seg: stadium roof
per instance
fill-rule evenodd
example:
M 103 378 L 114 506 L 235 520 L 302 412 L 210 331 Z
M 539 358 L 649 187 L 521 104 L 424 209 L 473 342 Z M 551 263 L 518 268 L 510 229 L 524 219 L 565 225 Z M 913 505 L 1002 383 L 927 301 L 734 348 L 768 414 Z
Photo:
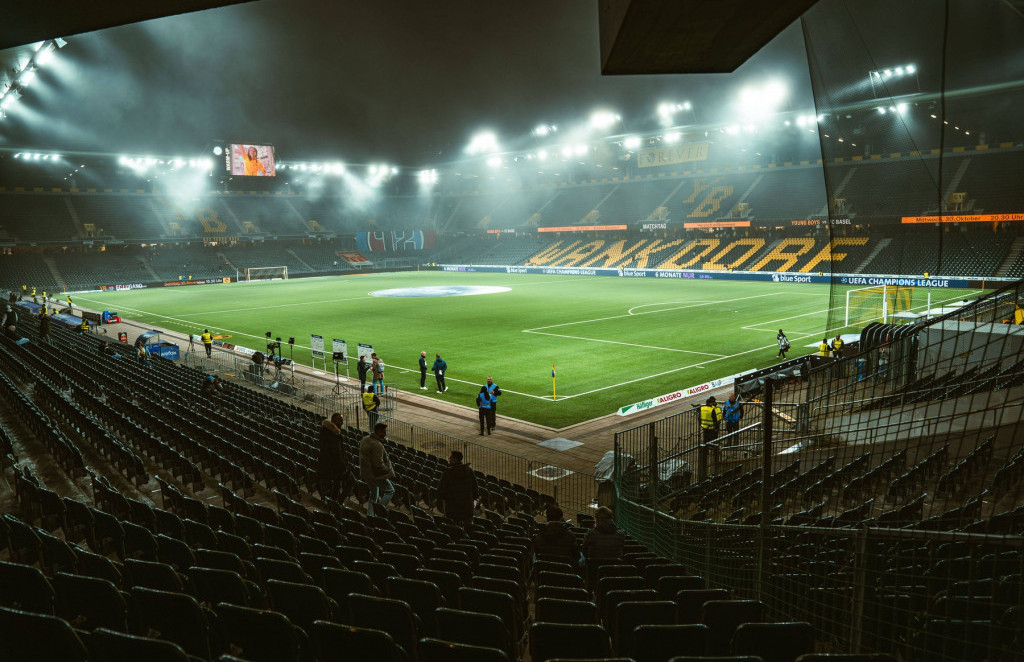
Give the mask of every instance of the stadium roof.
M 158 3 L 129 0 L 107 0 L 99 2 L 82 2 L 78 0 L 35 0 L 31 2 L 9 3 L 3 10 L 3 21 L 0 25 L 0 49 L 14 48 L 42 40 L 68 36 L 178 14 L 245 2 L 250 0 L 163 0 Z

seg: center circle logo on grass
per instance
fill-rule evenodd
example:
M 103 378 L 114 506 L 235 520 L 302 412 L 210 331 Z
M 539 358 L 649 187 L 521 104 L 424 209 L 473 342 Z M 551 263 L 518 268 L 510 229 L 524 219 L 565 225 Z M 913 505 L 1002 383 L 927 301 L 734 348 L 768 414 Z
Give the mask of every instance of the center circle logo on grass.
M 492 294 L 510 291 L 511 288 L 498 286 L 427 286 L 423 287 L 396 288 L 369 292 L 370 296 L 380 297 L 409 298 L 467 296 L 475 295 Z

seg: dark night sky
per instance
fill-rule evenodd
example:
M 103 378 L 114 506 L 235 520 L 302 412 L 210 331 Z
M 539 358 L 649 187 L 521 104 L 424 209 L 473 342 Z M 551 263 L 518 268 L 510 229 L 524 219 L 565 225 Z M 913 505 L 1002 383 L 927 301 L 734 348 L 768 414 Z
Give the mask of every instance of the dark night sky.
M 265 0 L 253 3 L 168 18 L 68 38 L 68 43 L 0 129 L 0 146 L 28 148 L 187 155 L 199 152 L 210 139 L 271 142 L 282 159 L 341 159 L 351 163 L 380 159 L 411 167 L 457 159 L 475 129 L 492 128 L 506 141 L 524 137 L 542 121 L 565 126 L 584 119 L 599 105 L 621 112 L 626 130 L 655 128 L 654 108 L 659 101 L 693 99 L 699 121 L 713 121 L 724 81 L 756 81 L 767 73 L 784 73 L 793 90 L 792 105 L 811 107 L 803 42 L 798 26 L 792 27 L 733 75 L 601 77 L 599 67 L 597 4 L 591 0 L 492 2 L 473 0 L 360 2 L 313 0 Z
M 539 122 L 555 123 L 565 130 L 602 105 L 623 115 L 623 131 L 655 130 L 657 102 L 692 100 L 699 123 L 730 122 L 729 107 L 739 86 L 780 77 L 789 86 L 789 110 L 813 112 L 806 51 L 800 25 L 794 24 L 732 75 L 604 77 L 600 75 L 597 4 L 592 0 L 442 1 L 264 0 L 70 37 L 67 44 L 0 124 L 0 147 L 186 156 L 197 155 L 211 139 L 273 143 L 281 160 L 341 160 L 352 164 L 381 160 L 413 168 L 457 160 L 475 130 L 493 128 L 508 149 L 531 147 L 529 132 Z M 873 67 L 917 60 L 923 90 L 930 88 L 942 64 L 942 3 L 920 0 L 822 0 L 810 13 L 822 29 L 812 43 L 815 58 L 837 90 L 850 81 L 861 81 Z M 954 2 L 947 85 L 977 85 L 984 77 L 1019 79 L 1023 60 L 1007 53 L 1008 44 L 1020 54 L 1021 19 L 1001 1 Z

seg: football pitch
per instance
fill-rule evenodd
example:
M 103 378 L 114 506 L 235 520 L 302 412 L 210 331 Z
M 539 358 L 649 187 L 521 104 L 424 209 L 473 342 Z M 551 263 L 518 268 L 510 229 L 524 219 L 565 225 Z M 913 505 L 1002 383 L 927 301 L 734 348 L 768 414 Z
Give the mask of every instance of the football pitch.
M 354 378 L 357 343 L 369 343 L 387 364 L 386 382 L 396 388 L 475 408 L 475 395 L 490 374 L 503 390 L 498 413 L 558 428 L 614 412 L 621 406 L 777 362 L 776 332 L 782 327 L 792 343 L 791 357 L 811 352 L 825 334 L 832 336 L 842 329 L 827 329 L 830 295 L 828 285 L 793 283 L 507 274 L 485 274 L 426 271 L 359 275 L 79 294 L 75 299 L 90 308 L 113 311 L 142 324 L 196 334 L 206 330 L 231 337 L 227 342 L 263 350 L 267 331 L 286 340 L 294 335 L 296 363 L 310 365 L 310 333 L 324 336 L 329 361 L 332 338 L 346 340 L 351 355 L 349 371 Z M 438 395 L 432 374 L 428 372 L 426 391 L 419 391 L 419 351 L 427 351 L 428 367 L 437 352 L 448 362 L 448 392 Z M 964 292 L 946 290 L 933 294 L 933 305 L 962 297 Z M 842 312 L 844 301 L 838 295 L 834 304 Z M 552 365 L 556 375 L 556 393 L 552 389 Z M 924 296 L 913 307 L 925 309 Z M 475 288 L 485 293 L 466 295 Z

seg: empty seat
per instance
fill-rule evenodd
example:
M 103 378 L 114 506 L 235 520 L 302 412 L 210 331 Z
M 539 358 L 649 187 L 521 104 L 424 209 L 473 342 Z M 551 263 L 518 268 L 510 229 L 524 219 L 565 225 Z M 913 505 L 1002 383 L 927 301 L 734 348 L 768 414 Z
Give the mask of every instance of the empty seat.
M 251 606 L 251 595 L 249 587 L 237 572 L 222 569 L 193 566 L 187 573 L 194 589 L 196 599 L 201 603 L 205 603 L 211 606 L 221 602 L 243 606 Z
M 88 652 L 83 644 L 66 621 L 51 615 L 31 613 L 19 610 L 0 607 L 0 643 L 3 660 L 59 660 L 63 662 L 75 662 L 88 660 Z
M 55 594 L 53 587 L 40 570 L 32 566 L 15 563 L 0 562 L 0 605 L 35 613 L 48 614 L 53 614 Z
M 538 586 L 557 586 L 571 588 L 585 588 L 584 581 L 579 575 L 570 573 L 562 573 L 542 571 L 537 574 L 536 582 Z
M 406 662 L 410 659 L 406 653 L 387 632 L 375 629 L 354 627 L 321 621 L 316 621 L 313 626 L 313 648 L 317 660 L 321 662 L 349 662 L 353 660 L 370 660 L 374 662 Z
M 547 598 L 564 600 L 583 601 L 590 601 L 590 596 L 587 590 L 582 588 L 570 588 L 560 587 L 545 586 L 536 588 L 535 595 L 536 599 Z
M 178 593 L 183 592 L 183 586 L 180 577 L 171 565 L 163 563 L 134 559 L 127 559 L 124 565 L 130 585 L 144 587 L 162 591 L 174 592 Z
M 275 579 L 288 582 L 299 583 L 312 584 L 312 580 L 298 564 L 293 562 L 258 557 L 255 561 L 257 567 L 263 580 Z
M 298 662 L 304 640 L 299 629 L 294 626 L 285 616 L 275 611 L 254 609 L 222 603 L 216 606 L 215 610 L 222 624 L 227 642 L 239 649 L 238 655 L 253 662 Z
M 512 659 L 516 657 L 512 651 L 512 640 L 507 626 L 501 619 L 492 614 L 488 614 L 442 608 L 437 610 L 436 615 L 438 630 L 438 638 L 447 641 L 502 650 Z
M 358 627 L 378 629 L 387 632 L 410 658 L 414 657 L 415 645 L 419 637 L 415 616 L 410 606 L 403 601 L 364 595 L 350 595 L 348 602 L 350 623 Z
M 142 660 L 149 662 L 189 662 L 187 655 L 181 647 L 171 642 L 99 628 L 91 634 L 89 641 L 89 649 L 94 658 L 108 662 L 135 662 Z
M 733 654 L 759 655 L 765 662 L 793 662 L 801 655 L 813 651 L 815 635 L 813 627 L 807 622 L 786 622 L 782 623 L 744 623 L 739 625 L 733 634 L 731 647 Z
M 56 615 L 75 624 L 76 628 L 90 630 L 101 627 L 119 631 L 127 631 L 127 606 L 123 597 L 115 585 L 108 580 L 59 572 L 53 579 L 53 584 L 56 595 Z
M 756 600 L 712 600 L 704 603 L 702 611 L 702 622 L 710 628 L 709 646 L 709 652 L 716 654 L 728 654 L 731 640 L 734 632 L 739 625 L 745 623 L 764 623 L 766 609 L 764 603 Z
M 208 659 L 210 655 L 209 640 L 209 626 L 205 615 L 194 598 L 188 595 L 156 590 L 143 587 L 133 587 L 130 592 L 134 603 L 133 618 L 137 618 L 140 625 L 152 633 L 153 638 L 170 641 L 182 647 L 188 654 Z
M 330 600 L 321 588 L 306 584 L 301 584 L 271 579 L 266 582 L 266 589 L 273 609 L 282 613 L 295 625 L 303 629 L 307 634 L 311 634 L 313 622 L 317 620 L 331 621 L 335 619 L 336 604 Z
M 389 577 L 387 581 L 388 597 L 406 602 L 420 620 L 423 632 L 428 636 L 436 636 L 436 625 L 435 612 L 437 608 L 446 606 L 446 602 L 439 589 L 436 585 L 428 581 L 398 577 Z
M 535 605 L 535 617 L 538 622 L 564 623 L 597 624 L 598 616 L 596 605 L 592 602 L 579 600 L 566 600 L 550 598 L 537 598 Z
M 700 624 L 679 625 L 675 624 L 644 624 L 636 627 L 633 632 L 633 657 L 636 662 L 665 662 L 675 656 L 682 654 L 693 656 L 706 656 L 709 631 L 706 625 Z
M 658 578 L 655 588 L 660 600 L 674 600 L 678 592 L 682 590 L 701 590 L 707 587 L 702 577 L 694 575 L 663 575 Z
M 613 637 L 616 650 L 621 655 L 633 656 L 633 631 L 637 626 L 646 624 L 661 625 L 669 625 L 674 624 L 675 616 L 675 603 L 671 601 L 624 601 L 617 605 L 613 619 L 614 624 Z
M 601 658 L 610 656 L 609 636 L 601 626 L 588 624 L 558 624 L 537 622 L 530 627 L 530 652 L 532 662 L 545 662 L 557 658 Z
M 676 622 L 682 624 L 693 624 L 700 623 L 704 603 L 713 600 L 728 600 L 730 593 L 725 589 L 703 589 L 699 590 L 683 590 L 678 592 L 675 597 L 677 612 Z
M 420 568 L 416 571 L 414 579 L 432 582 L 439 589 L 445 600 L 447 608 L 458 608 L 458 589 L 462 587 L 463 583 L 459 576 L 454 573 L 426 568 Z
M 509 662 L 508 654 L 498 649 L 475 646 L 428 638 L 423 638 L 418 643 L 418 656 L 419 662 Z

